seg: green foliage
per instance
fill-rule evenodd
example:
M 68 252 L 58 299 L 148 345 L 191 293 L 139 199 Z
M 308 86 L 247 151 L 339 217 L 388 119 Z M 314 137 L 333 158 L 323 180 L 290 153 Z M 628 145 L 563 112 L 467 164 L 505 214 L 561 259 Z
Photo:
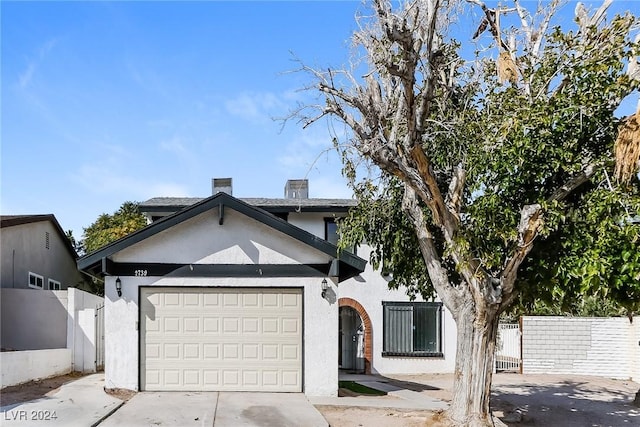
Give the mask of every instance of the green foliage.
M 603 299 L 599 297 L 591 295 L 578 295 L 567 305 L 565 300 L 544 301 L 539 299 L 532 304 L 528 304 L 526 307 L 522 305 L 516 305 L 507 313 L 502 316 L 503 321 L 516 322 L 521 315 L 589 317 L 610 317 L 629 316 L 634 314 L 611 299 Z
M 84 246 L 82 240 L 78 241 L 73 234 L 73 230 L 67 230 L 65 233 L 66 238 L 69 240 L 72 246 L 78 255 L 81 256 L 84 254 Z
M 627 188 L 594 188 L 576 196 L 574 203 L 557 217 L 559 224 L 556 232 L 537 244 L 528 261 L 522 266 L 520 304 L 515 310 L 527 313 L 536 313 L 543 305 L 555 313 L 604 315 L 614 313 L 640 313 L 640 225 L 637 215 L 640 210 L 640 190 L 637 183 Z
M 115 212 L 111 215 L 107 214 L 100 215 L 95 222 L 88 227 L 84 228 L 83 241 L 84 248 L 88 252 L 92 252 L 106 245 L 140 229 L 147 225 L 145 217 L 139 212 L 138 203 L 127 201 Z
M 638 87 L 638 83 L 629 81 L 624 72 L 624 59 L 630 55 L 631 43 L 624 40 L 632 21 L 630 17 L 616 19 L 599 37 L 611 39 L 609 50 L 593 51 L 585 39 L 570 33 L 564 34 L 555 28 L 543 51 L 543 59 L 535 69 L 525 69 L 524 76 L 531 80 L 530 95 L 515 87 L 504 88 L 489 86 L 479 104 L 484 131 L 476 144 L 470 144 L 468 168 L 473 197 L 467 201 L 467 221 L 466 235 L 485 266 L 496 272 L 501 268 L 505 253 L 511 249 L 517 237 L 516 229 L 522 205 L 541 203 L 550 211 L 562 210 L 564 206 L 545 206 L 554 192 L 592 162 L 609 169 L 613 143 L 617 135 L 619 121 L 612 114 L 617 105 L 614 101 Z M 546 222 L 545 234 L 551 233 L 553 224 Z M 579 47 L 590 54 L 577 53 Z
M 420 251 L 414 229 L 403 214 L 400 204 L 402 199 L 402 188 L 396 179 L 392 178 L 384 184 L 386 191 L 383 197 L 376 192 L 377 187 L 367 181 L 354 187 L 359 202 L 357 207 L 350 210 L 349 215 L 339 222 L 340 248 L 344 248 L 365 242 L 372 247 L 370 261 L 375 269 L 380 269 L 385 274 L 392 272 L 389 287 L 393 289 L 404 287 L 411 298 L 419 294 L 427 298 L 435 296 L 435 291 L 429 286 L 427 271 L 422 257 L 416 256 Z

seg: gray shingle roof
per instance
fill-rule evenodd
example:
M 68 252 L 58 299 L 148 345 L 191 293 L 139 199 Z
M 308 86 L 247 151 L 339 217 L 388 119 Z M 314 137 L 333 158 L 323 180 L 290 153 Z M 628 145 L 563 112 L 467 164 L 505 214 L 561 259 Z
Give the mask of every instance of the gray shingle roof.
M 0 216 L 0 227 L 3 228 L 10 227 L 44 221 L 49 221 L 51 223 L 58 233 L 65 246 L 73 258 L 73 259 L 77 259 L 78 255 L 75 249 L 69 240 L 54 214 L 37 214 L 33 215 L 4 215 Z
M 271 212 L 280 211 L 315 211 L 319 212 L 336 211 L 345 211 L 357 205 L 357 201 L 353 199 L 334 199 L 316 198 L 298 199 L 276 198 L 240 198 L 238 199 L 250 205 L 261 208 Z M 139 206 L 142 212 L 164 212 L 169 211 L 173 212 L 195 204 L 204 200 L 203 198 L 181 197 L 156 197 L 141 203 Z

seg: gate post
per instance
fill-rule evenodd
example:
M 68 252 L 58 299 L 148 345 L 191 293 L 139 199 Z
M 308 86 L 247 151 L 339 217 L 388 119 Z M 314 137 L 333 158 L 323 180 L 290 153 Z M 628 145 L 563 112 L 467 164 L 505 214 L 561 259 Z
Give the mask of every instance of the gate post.
M 520 316 L 518 321 L 519 325 L 519 329 L 520 335 L 519 340 L 520 338 L 520 356 L 519 354 L 520 360 L 519 373 L 523 375 L 523 316 Z

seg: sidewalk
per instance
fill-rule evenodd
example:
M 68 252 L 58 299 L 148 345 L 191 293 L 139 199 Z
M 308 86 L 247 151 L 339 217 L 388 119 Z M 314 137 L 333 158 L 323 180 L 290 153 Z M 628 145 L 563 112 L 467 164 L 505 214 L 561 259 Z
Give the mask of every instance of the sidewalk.
M 62 426 L 81 427 L 94 426 L 121 406 L 123 401 L 107 394 L 103 391 L 104 381 L 104 373 L 98 373 L 83 377 L 62 385 L 58 391 L 38 399 L 25 402 L 11 404 L 0 407 L 0 422 L 1 426 L 14 427 L 31 426 L 41 423 L 48 426 Z
M 448 409 L 448 404 L 440 400 L 433 398 L 422 393 L 397 386 L 375 375 L 357 375 L 340 373 L 339 378 L 340 381 L 352 381 L 370 388 L 386 392 L 386 396 L 331 397 L 309 397 L 309 401 L 314 405 L 326 405 L 355 407 L 388 408 L 411 410 L 425 410 L 434 411 Z

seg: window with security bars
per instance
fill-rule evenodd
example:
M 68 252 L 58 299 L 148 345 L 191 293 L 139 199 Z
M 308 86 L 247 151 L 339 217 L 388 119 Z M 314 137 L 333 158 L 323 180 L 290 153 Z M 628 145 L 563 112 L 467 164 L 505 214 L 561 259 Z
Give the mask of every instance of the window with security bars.
M 435 357 L 442 357 L 442 304 L 435 302 L 383 302 L 383 356 Z

